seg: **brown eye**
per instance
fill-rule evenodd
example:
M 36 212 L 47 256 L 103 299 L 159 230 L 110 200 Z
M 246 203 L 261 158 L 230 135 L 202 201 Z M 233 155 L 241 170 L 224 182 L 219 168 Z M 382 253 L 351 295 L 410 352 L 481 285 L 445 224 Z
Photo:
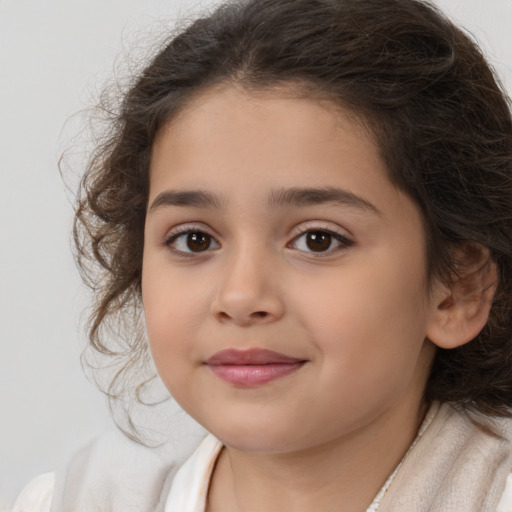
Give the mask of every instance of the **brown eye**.
M 332 236 L 330 233 L 323 231 L 314 231 L 306 234 L 306 244 L 308 248 L 312 251 L 317 252 L 322 252 L 327 250 L 331 247 L 332 241 Z
M 192 252 L 201 252 L 206 250 L 210 248 L 211 242 L 211 237 L 205 233 L 199 232 L 191 232 L 193 233 L 188 233 L 186 242 L 188 248 Z
M 300 251 L 312 253 L 330 253 L 339 250 L 345 249 L 353 245 L 353 242 L 344 236 L 336 232 L 328 230 L 319 229 L 315 230 L 305 231 L 291 242 L 290 246 Z
M 187 230 L 170 236 L 164 244 L 176 254 L 190 255 L 194 253 L 199 253 L 217 249 L 220 247 L 217 241 L 210 235 L 202 231 Z

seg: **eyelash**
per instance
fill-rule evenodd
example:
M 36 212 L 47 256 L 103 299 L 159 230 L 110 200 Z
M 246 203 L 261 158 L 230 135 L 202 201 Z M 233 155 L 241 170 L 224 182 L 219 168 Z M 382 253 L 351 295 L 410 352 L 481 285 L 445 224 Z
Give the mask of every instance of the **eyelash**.
M 353 245 L 353 242 L 345 236 L 337 232 L 327 228 L 311 227 L 300 229 L 300 233 L 296 236 L 293 239 L 287 246 L 290 246 L 292 243 L 296 242 L 306 235 L 317 234 L 327 234 L 330 238 L 329 248 L 325 251 L 303 251 L 311 254 L 315 254 L 318 257 L 324 257 L 332 255 L 332 253 L 344 250 Z M 331 242 L 335 241 L 339 244 L 333 248 Z
M 217 249 L 221 246 L 214 237 L 205 231 L 203 227 L 188 226 L 184 226 L 176 229 L 167 236 L 164 241 L 164 245 L 172 252 L 183 258 L 195 258 Z M 329 235 L 329 246 L 325 251 L 301 250 L 301 252 L 313 254 L 317 257 L 325 257 L 330 255 L 334 252 L 342 251 L 353 245 L 353 242 L 345 236 L 328 228 L 310 227 L 301 230 L 286 246 L 292 249 L 294 244 L 306 235 L 319 234 Z M 208 245 L 205 250 L 193 251 L 182 250 L 176 248 L 175 244 L 182 237 L 187 244 L 187 237 L 193 234 L 201 235 L 208 237 Z M 336 247 L 332 247 L 333 241 L 337 242 Z M 216 247 L 211 247 L 212 242 Z
M 194 258 L 203 255 L 203 253 L 209 252 L 211 242 L 213 241 L 216 245 L 215 249 L 221 246 L 220 245 L 213 236 L 206 232 L 203 227 L 188 226 L 179 227 L 170 233 L 164 240 L 164 245 L 172 252 L 184 258 Z M 178 249 L 173 245 L 181 238 L 183 238 L 187 244 L 186 237 L 193 234 L 204 235 L 209 239 L 210 243 L 205 251 L 186 251 Z

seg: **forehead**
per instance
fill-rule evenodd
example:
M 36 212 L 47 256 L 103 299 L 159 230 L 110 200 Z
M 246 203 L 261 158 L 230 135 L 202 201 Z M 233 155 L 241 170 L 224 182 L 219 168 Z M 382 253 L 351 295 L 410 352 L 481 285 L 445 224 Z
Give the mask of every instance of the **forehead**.
M 329 100 L 308 97 L 294 89 L 282 89 L 251 92 L 232 86 L 224 86 L 198 94 L 179 113 L 160 130 L 153 146 L 151 165 L 151 180 L 153 184 L 165 175 L 176 178 L 188 176 L 190 180 L 200 171 L 205 179 L 223 172 L 230 172 L 233 179 L 243 177 L 257 169 L 261 180 L 277 181 L 293 167 L 297 179 L 306 174 L 321 181 L 322 169 L 331 168 L 338 163 L 345 171 L 350 167 L 363 178 L 367 171 L 388 174 L 374 138 L 357 116 Z

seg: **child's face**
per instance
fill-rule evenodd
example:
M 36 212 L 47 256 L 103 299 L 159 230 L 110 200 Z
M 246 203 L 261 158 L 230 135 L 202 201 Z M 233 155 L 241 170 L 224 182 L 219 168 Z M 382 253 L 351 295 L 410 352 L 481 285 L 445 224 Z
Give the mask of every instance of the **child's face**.
M 148 214 L 146 224 L 142 287 L 149 342 L 159 373 L 174 397 L 189 413 L 230 447 L 267 452 L 290 451 L 316 446 L 375 428 L 380 423 L 399 435 L 416 421 L 434 347 L 424 340 L 436 306 L 427 293 L 424 231 L 417 206 L 388 180 L 384 164 L 371 137 L 351 118 L 329 104 L 272 93 L 256 96 L 229 87 L 200 96 L 160 133 L 153 150 Z

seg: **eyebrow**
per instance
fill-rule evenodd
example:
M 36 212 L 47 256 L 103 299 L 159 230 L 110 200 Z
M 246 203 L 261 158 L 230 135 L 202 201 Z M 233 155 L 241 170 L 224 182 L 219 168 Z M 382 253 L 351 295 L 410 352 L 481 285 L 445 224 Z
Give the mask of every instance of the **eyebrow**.
M 375 205 L 355 194 L 347 190 L 335 187 L 305 188 L 291 187 L 293 188 L 280 189 L 273 191 L 270 196 L 269 203 L 272 207 L 285 206 L 303 207 L 313 205 L 334 203 L 356 208 L 362 210 L 382 216 L 381 212 Z
M 200 208 L 209 208 L 222 209 L 223 203 L 219 197 L 211 193 L 199 190 L 192 190 L 188 191 L 165 191 L 158 195 L 150 206 L 149 211 L 152 212 L 159 208 L 166 206 L 190 206 Z
M 274 190 L 269 197 L 269 206 L 275 208 L 283 206 L 302 207 L 333 203 L 351 207 L 381 216 L 381 212 L 376 206 L 352 192 L 335 187 L 305 188 L 294 187 Z M 175 191 L 169 190 L 161 193 L 157 196 L 149 208 L 150 213 L 162 207 L 169 206 L 177 206 L 222 209 L 226 203 L 221 197 L 206 191 L 198 190 Z

